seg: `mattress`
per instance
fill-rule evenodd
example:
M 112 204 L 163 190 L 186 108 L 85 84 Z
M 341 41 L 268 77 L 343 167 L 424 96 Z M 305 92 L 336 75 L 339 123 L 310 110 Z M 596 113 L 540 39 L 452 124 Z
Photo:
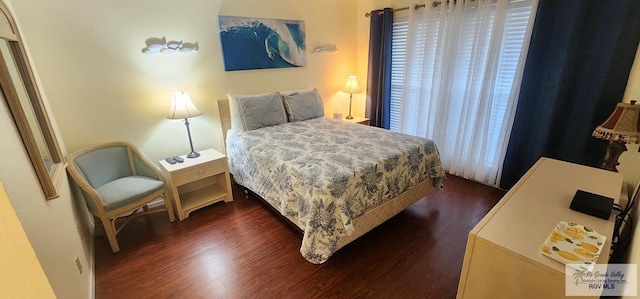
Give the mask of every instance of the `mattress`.
M 304 232 L 300 251 L 304 258 L 313 263 L 323 263 L 333 254 L 340 239 L 353 233 L 353 219 L 382 204 L 426 180 L 432 180 L 432 185 L 441 188 L 445 177 L 436 145 L 431 140 L 388 131 L 383 129 L 326 118 L 317 118 L 309 120 L 289 123 L 247 131 L 228 131 L 226 140 L 227 154 L 230 172 L 237 183 L 253 191 L 295 224 Z

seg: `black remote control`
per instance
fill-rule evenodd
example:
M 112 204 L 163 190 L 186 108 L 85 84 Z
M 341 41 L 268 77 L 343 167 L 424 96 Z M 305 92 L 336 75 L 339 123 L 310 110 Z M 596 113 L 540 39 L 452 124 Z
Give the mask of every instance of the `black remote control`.
M 175 164 L 178 162 L 172 157 L 168 157 L 170 158 L 167 158 L 164 160 L 170 164 Z
M 184 159 L 178 156 L 173 156 L 175 157 L 171 157 L 177 162 L 180 163 L 184 162 Z

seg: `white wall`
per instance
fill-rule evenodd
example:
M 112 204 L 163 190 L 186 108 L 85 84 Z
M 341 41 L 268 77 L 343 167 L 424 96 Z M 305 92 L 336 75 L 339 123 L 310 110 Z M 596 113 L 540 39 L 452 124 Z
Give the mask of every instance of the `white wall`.
M 9 298 L 55 298 L 55 295 L 30 243 L 25 232 L 0 181 L 0 229 L 0 270 L 0 288 L 4 297 Z
M 170 156 L 188 152 L 188 142 L 183 121 L 166 119 L 172 93 L 181 90 L 189 92 L 195 104 L 205 114 L 192 119 L 191 129 L 196 150 L 213 147 L 219 150 L 223 149 L 215 101 L 226 97 L 226 93 L 258 93 L 315 86 L 325 101 L 325 113 L 330 114 L 337 110 L 346 113 L 348 108 L 348 95 L 339 91 L 348 76 L 356 71 L 355 53 L 356 49 L 356 2 L 339 0 L 315 1 L 278 0 L 274 1 L 239 0 L 176 0 L 96 1 L 64 0 L 53 1 L 38 0 L 34 1 L 17 1 L 14 5 L 23 25 L 24 33 L 29 39 L 34 62 L 39 67 L 41 79 L 50 101 L 53 113 L 57 117 L 62 137 L 69 151 L 95 143 L 118 140 L 129 141 L 139 146 L 154 161 Z M 224 71 L 218 28 L 218 14 L 267 18 L 305 20 L 308 63 L 306 67 L 228 72 Z M 140 53 L 148 37 L 164 37 L 170 40 L 180 40 L 199 43 L 200 50 L 197 54 L 162 56 L 150 56 Z M 327 54 L 310 54 L 313 48 L 326 43 L 337 44 L 338 52 Z M 354 106 L 354 115 L 363 115 L 364 107 Z
M 5 99 L 0 96 L 0 154 L 4 157 L 0 171 L 0 179 L 3 183 L 7 193 L 41 265 L 57 297 L 62 298 L 88 298 L 92 292 L 92 273 L 93 269 L 92 242 L 86 209 L 81 205 L 77 205 L 72 197 L 66 176 L 62 180 L 59 191 L 60 197 L 51 201 L 46 200 L 8 108 Z M 14 10 L 10 1 L 4 0 L 16 20 L 19 30 L 21 23 Z M 75 262 L 76 256 L 84 268 L 83 274 L 79 273 Z M 54 130 L 59 133 L 54 116 L 49 114 Z M 44 104 L 49 109 L 45 91 L 40 90 L 44 97 Z M 29 52 L 29 40 L 23 36 L 27 52 Z M 12 272 L 12 268 L 4 268 L 0 271 Z M 59 140 L 63 151 L 65 150 L 63 141 Z M 38 80 L 37 69 L 33 70 Z
M 330 114 L 336 111 L 347 113 L 349 95 L 339 92 L 348 75 L 356 73 L 356 2 L 337 0 L 299 2 L 294 0 L 259 1 L 255 0 L 146 0 L 126 1 L 35 0 L 13 2 L 13 9 L 37 72 L 55 128 L 65 153 L 96 143 L 118 140 L 129 141 L 139 146 L 154 161 L 170 156 L 188 152 L 188 141 L 182 121 L 166 119 L 172 93 L 181 90 L 189 92 L 195 103 L 204 114 L 192 120 L 191 128 L 196 150 L 212 147 L 223 151 L 215 101 L 226 97 L 226 93 L 257 93 L 315 86 L 325 101 L 325 113 Z M 12 158 L 4 160 L 0 175 L 18 215 L 56 295 L 60 298 L 87 298 L 92 290 L 92 241 L 89 235 L 91 228 L 82 202 L 74 202 L 66 176 L 62 183 L 61 198 L 50 201 L 44 199 L 5 103 L 0 101 L 0 154 Z M 307 67 L 298 68 L 224 72 L 217 20 L 217 14 L 304 20 L 307 42 Z M 164 37 L 168 39 L 199 43 L 200 50 L 196 55 L 148 56 L 140 53 L 148 37 Z M 313 48 L 326 43 L 337 44 L 338 52 L 320 55 L 310 54 Z M 77 255 L 86 270 L 80 275 L 73 261 Z M 354 115 L 363 116 L 364 107 L 354 103 Z
M 347 113 L 349 96 L 339 91 L 348 75 L 357 74 L 362 87 L 366 87 L 369 29 L 369 19 L 363 15 L 371 10 L 386 7 L 398 8 L 410 6 L 410 0 L 305 1 L 285 0 L 262 1 L 254 0 L 145 0 L 127 1 L 33 0 L 14 2 L 15 11 L 53 113 L 58 124 L 59 135 L 69 151 L 100 142 L 123 140 L 136 144 L 155 161 L 167 156 L 186 153 L 188 146 L 185 128 L 181 121 L 165 119 L 172 92 L 182 90 L 188 91 L 204 115 L 193 119 L 191 127 L 196 149 L 212 147 L 222 151 L 223 147 L 214 100 L 225 98 L 227 93 L 255 93 L 316 86 L 325 101 L 325 112 L 329 114 L 337 111 Z M 0 178 L 5 184 L 32 243 L 57 295 L 63 298 L 78 298 L 87 293 L 89 277 L 77 274 L 72 258 L 78 254 L 83 262 L 89 262 L 83 236 L 87 229 L 80 226 L 82 215 L 73 203 L 65 179 L 61 198 L 48 202 L 44 201 L 17 134 L 8 121 L 9 113 L 4 105 L 0 107 L 0 154 L 9 154 L 13 157 L 3 162 Z M 304 20 L 306 29 L 308 62 L 306 67 L 296 68 L 224 72 L 217 20 L 218 14 Z M 196 55 L 148 56 L 141 53 L 146 38 L 163 36 L 168 39 L 199 43 L 200 50 Z M 640 172 L 640 161 L 627 162 L 631 156 L 640 156 L 635 147 L 621 156 L 621 169 L 626 179 Z M 640 80 L 640 66 L 634 66 L 627 90 L 631 97 L 640 98 Z M 309 54 L 313 48 L 326 43 L 337 44 L 338 52 L 330 54 Z M 363 116 L 365 95 L 354 94 L 353 115 Z
M 92 245 L 85 222 L 86 218 L 86 210 L 76 208 L 69 190 L 68 181 L 65 175 L 59 190 L 60 197 L 50 201 L 46 200 L 30 162 L 5 100 L 0 95 L 0 156 L 6 157 L 3 161 L 0 170 L 0 179 L 3 183 L 7 193 L 41 265 L 57 297 L 62 298 L 86 298 L 90 296 L 91 288 L 91 275 L 93 260 L 91 255 Z M 81 275 L 76 267 L 75 260 L 77 255 L 85 270 Z M 0 271 L 9 275 L 15 270 L 3 267 Z M 0 242 L 7 242 L 3 238 L 0 233 Z M 18 264 L 14 267 L 23 267 L 24 265 Z M 1 229 L 6 229 L 3 225 Z

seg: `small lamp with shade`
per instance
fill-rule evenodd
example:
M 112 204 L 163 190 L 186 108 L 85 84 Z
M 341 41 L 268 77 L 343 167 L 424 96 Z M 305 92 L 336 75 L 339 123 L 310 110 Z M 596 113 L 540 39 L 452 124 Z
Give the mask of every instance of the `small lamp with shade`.
M 353 93 L 357 93 L 361 92 L 361 90 L 357 80 L 357 76 L 353 75 L 349 76 L 342 91 L 350 94 L 350 98 L 349 113 L 346 119 L 353 119 L 353 116 L 351 115 L 352 103 L 352 97 Z
M 189 120 L 187 119 L 198 116 L 202 114 L 198 109 L 193 103 L 188 93 L 182 91 L 180 92 L 173 93 L 172 98 L 172 102 L 168 117 L 166 118 L 171 119 L 183 119 L 186 126 L 188 135 L 190 148 L 191 152 L 187 154 L 187 158 L 195 158 L 200 156 L 199 153 L 194 151 L 191 134 L 190 135 Z
M 640 143 L 640 105 L 636 105 L 636 101 L 632 99 L 631 103 L 618 103 L 615 109 L 609 117 L 593 131 L 592 136 L 596 138 L 608 141 L 608 148 L 601 168 L 612 171 L 617 172 L 618 159 L 623 152 L 627 151 L 626 144 L 636 144 Z

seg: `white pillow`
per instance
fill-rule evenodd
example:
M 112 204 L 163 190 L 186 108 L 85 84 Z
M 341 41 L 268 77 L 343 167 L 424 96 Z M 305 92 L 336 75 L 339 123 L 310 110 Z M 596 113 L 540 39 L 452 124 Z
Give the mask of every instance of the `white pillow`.
M 255 95 L 234 95 L 228 94 L 231 118 L 231 129 L 236 130 L 248 131 L 264 127 L 282 124 L 287 122 L 287 117 L 279 92 Z
M 297 93 L 290 95 L 283 95 L 283 101 L 289 121 L 292 122 L 300 121 L 324 116 L 324 110 L 323 103 L 316 89 L 310 91 Z

